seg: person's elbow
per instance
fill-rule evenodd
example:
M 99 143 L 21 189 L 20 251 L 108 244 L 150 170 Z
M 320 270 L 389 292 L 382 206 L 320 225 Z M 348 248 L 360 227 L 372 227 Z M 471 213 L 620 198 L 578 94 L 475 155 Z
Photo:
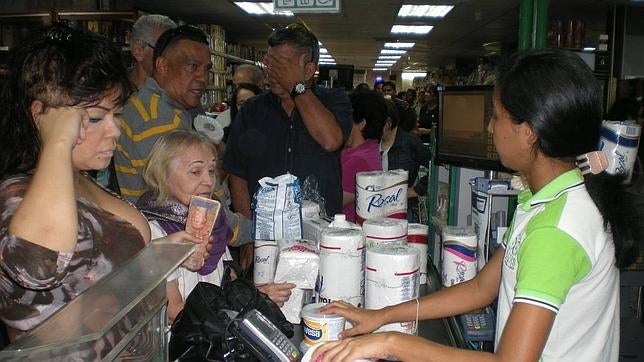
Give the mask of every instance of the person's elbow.
M 336 130 L 331 131 L 333 132 L 328 132 L 322 140 L 321 139 L 320 146 L 327 152 L 331 152 L 336 151 L 341 148 L 344 144 L 344 138 L 341 130 L 339 128 Z

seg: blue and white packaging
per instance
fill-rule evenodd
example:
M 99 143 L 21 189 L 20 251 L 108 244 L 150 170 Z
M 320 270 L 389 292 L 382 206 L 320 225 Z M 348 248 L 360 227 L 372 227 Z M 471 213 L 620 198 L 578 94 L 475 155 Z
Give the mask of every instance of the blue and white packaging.
M 622 174 L 626 175 L 625 183 L 630 183 L 635 162 L 637 155 L 641 131 L 641 127 L 633 121 L 603 121 L 600 135 L 599 150 L 604 152 L 608 160 L 608 167 L 605 172 L 613 175 Z
M 253 240 L 294 240 L 302 238 L 302 231 L 301 210 L 302 202 L 300 184 L 296 176 L 289 174 L 285 174 L 274 178 L 264 177 L 258 181 L 259 187 L 254 196 L 252 205 L 254 214 L 252 233 Z

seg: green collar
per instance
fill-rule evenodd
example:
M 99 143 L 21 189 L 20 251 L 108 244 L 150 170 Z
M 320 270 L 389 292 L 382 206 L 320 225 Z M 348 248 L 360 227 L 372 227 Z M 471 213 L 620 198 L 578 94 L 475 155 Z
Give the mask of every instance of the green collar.
M 583 184 L 584 180 L 579 168 L 575 168 L 560 175 L 550 182 L 535 194 L 533 195 L 529 188 L 518 195 L 518 200 L 522 210 L 527 211 L 540 204 L 549 202 L 557 198 L 571 189 Z

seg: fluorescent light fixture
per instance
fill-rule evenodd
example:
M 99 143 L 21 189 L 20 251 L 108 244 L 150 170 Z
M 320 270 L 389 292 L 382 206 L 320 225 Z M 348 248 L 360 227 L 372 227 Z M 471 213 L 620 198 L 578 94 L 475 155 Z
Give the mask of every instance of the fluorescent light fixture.
M 382 49 L 380 53 L 380 54 L 391 55 L 401 55 L 406 53 L 406 50 L 388 49 Z
M 327 49 L 323 47 L 320 47 L 319 49 L 319 53 L 322 54 L 327 54 L 329 53 Z
M 294 16 L 293 12 L 287 11 L 275 11 L 272 2 L 235 2 L 233 3 L 242 9 L 249 14 L 254 15 L 269 15 L 290 16 Z
M 332 58 L 332 55 L 328 54 L 320 54 L 319 57 L 321 59 L 328 58 Z
M 374 67 L 384 67 L 388 68 L 393 66 L 393 64 L 386 64 L 380 63 L 376 63 L 375 62 Z
M 432 30 L 433 26 L 427 25 L 393 25 L 391 29 L 391 34 L 414 34 L 423 35 L 427 34 Z
M 408 49 L 411 48 L 415 45 L 415 43 L 411 42 L 386 42 L 384 45 L 385 48 Z
M 405 80 L 412 80 L 418 77 L 426 77 L 427 73 L 425 72 L 403 72 L 402 75 L 402 79 Z
M 389 69 L 385 68 L 374 68 L 371 70 L 376 71 L 386 71 Z
M 381 55 L 377 58 L 380 60 L 397 60 L 401 58 L 401 55 Z
M 441 18 L 443 17 L 452 10 L 454 6 L 448 5 L 402 5 L 397 16 L 402 17 L 428 17 Z
M 398 61 L 390 60 L 383 60 L 379 59 L 375 62 L 377 63 L 388 64 L 394 64 Z
M 596 50 L 596 48 L 594 47 L 585 47 L 584 46 L 583 51 L 587 51 L 591 52 Z

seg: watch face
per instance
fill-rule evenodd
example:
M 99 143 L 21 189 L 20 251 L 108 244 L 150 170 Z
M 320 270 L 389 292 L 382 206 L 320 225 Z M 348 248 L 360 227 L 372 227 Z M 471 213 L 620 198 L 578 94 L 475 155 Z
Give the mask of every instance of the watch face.
M 295 92 L 300 93 L 304 93 L 306 90 L 306 85 L 302 83 L 297 83 L 295 86 Z

